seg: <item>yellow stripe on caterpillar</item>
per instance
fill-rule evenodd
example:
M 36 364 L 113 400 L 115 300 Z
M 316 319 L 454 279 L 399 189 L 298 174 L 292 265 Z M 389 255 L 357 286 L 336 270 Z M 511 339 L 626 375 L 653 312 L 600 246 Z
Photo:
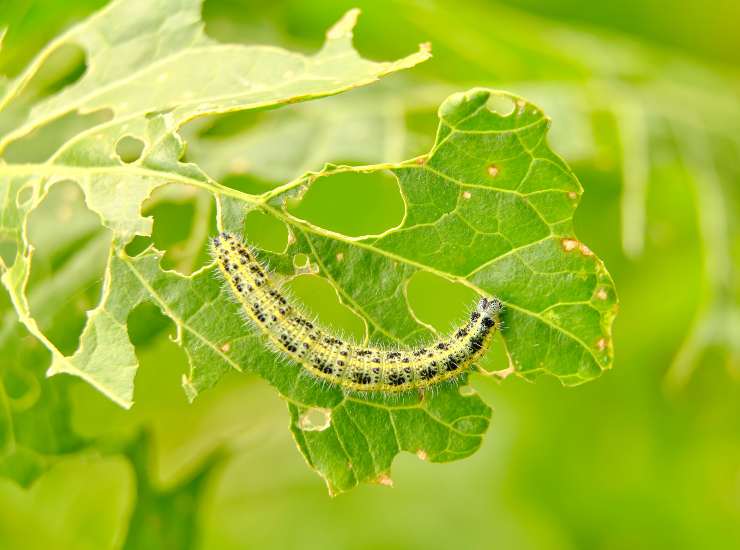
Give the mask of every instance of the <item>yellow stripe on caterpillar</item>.
M 212 239 L 212 253 L 227 284 L 249 318 L 270 340 L 277 350 L 281 350 L 315 377 L 350 390 L 360 392 L 399 392 L 432 386 L 457 377 L 468 370 L 486 351 L 499 324 L 498 318 L 503 306 L 498 299 L 485 297 L 480 299 L 464 325 L 456 329 L 447 337 L 420 347 L 399 347 L 395 348 L 363 347 L 337 337 L 332 331 L 309 320 L 302 313 L 300 307 L 291 303 L 278 288 L 253 250 L 238 237 L 229 233 L 223 233 Z

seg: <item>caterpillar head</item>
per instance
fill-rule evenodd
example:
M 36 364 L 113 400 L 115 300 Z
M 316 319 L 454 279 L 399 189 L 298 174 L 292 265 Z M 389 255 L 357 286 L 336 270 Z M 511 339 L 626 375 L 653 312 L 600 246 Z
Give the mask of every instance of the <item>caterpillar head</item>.
M 484 317 L 495 319 L 502 310 L 503 306 L 502 302 L 496 298 L 488 298 L 484 297 L 479 300 L 477 307 L 477 311 Z

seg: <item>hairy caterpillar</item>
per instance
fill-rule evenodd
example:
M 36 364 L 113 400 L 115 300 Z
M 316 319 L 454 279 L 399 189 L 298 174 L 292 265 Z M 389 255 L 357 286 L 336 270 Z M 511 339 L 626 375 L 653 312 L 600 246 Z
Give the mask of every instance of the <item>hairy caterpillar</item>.
M 314 377 L 353 391 L 399 392 L 431 386 L 454 378 L 467 371 L 486 350 L 499 323 L 498 316 L 503 306 L 497 298 L 481 298 L 465 324 L 453 331 L 450 336 L 417 348 L 396 348 L 362 347 L 337 337 L 330 331 L 307 319 L 296 305 L 290 303 L 270 278 L 264 265 L 258 260 L 254 251 L 233 234 L 222 233 L 212 240 L 212 253 L 226 282 L 251 321 L 265 334 L 276 348 L 301 365 Z

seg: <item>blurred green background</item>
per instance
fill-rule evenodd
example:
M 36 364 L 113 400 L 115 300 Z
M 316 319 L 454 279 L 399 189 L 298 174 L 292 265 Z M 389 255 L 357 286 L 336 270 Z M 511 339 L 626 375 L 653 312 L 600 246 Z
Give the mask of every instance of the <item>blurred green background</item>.
M 48 354 L 16 325 L 5 293 L 0 296 L 0 373 L 23 449 L 0 460 L 0 548 L 453 548 L 577 549 L 736 548 L 740 546 L 740 118 L 740 35 L 736 31 L 740 8 L 735 2 L 529 0 L 508 2 L 380 0 L 362 2 L 209 0 L 203 9 L 208 33 L 221 41 L 274 44 L 309 53 L 320 47 L 324 32 L 348 7 L 362 7 L 355 45 L 371 59 L 394 59 L 430 40 L 435 58 L 419 67 L 362 90 L 281 110 L 208 119 L 188 126 L 189 158 L 229 185 L 252 191 L 264 190 L 326 162 L 366 163 L 398 160 L 424 153 L 434 140 L 436 106 L 451 92 L 477 85 L 504 88 L 541 104 L 554 120 L 550 143 L 574 168 L 586 190 L 575 218 L 579 237 L 603 259 L 615 279 L 622 306 L 615 327 L 616 366 L 597 381 L 569 390 L 544 377 L 533 385 L 510 377 L 501 383 L 474 377 L 473 384 L 495 410 L 492 425 L 480 451 L 465 461 L 437 466 L 403 454 L 393 465 L 394 488 L 367 486 L 330 500 L 320 479 L 306 467 L 290 438 L 286 406 L 262 380 L 233 375 L 189 406 L 179 385 L 186 357 L 168 338 L 173 327 L 153 308 L 139 307 L 128 322 L 141 364 L 133 410 L 122 411 L 76 378 L 43 378 Z M 85 315 L 100 291 L 100 251 L 107 239 L 73 183 L 58 185 L 31 220 L 31 238 L 37 248 L 32 285 L 45 290 L 32 307 L 50 337 L 64 351 L 74 350 Z M 394 183 L 380 178 L 330 188 L 316 184 L 294 213 L 349 234 L 375 232 L 398 222 L 400 200 Z M 0 1 L 0 25 L 10 27 L 0 57 L 0 73 L 16 74 L 49 39 L 105 3 L 97 0 Z M 189 272 L 205 263 L 203 241 L 214 212 L 208 196 L 168 186 L 150 200 L 147 211 L 155 216 L 154 241 L 173 268 Z M 431 278 L 417 282 L 412 299 L 425 321 L 444 327 L 467 297 Z M 320 279 L 307 275 L 294 281 L 295 292 L 326 319 L 353 332 L 358 323 Z M 74 51 L 50 60 L 35 88 L 38 96 L 54 92 L 85 69 Z M 287 237 L 284 227 L 250 216 L 245 231 L 262 247 L 280 251 Z M 427 307 L 433 296 L 446 307 Z

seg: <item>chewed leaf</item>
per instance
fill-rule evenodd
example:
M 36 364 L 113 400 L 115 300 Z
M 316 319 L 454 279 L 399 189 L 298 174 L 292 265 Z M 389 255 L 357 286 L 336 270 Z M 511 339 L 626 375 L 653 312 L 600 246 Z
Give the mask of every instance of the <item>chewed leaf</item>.
M 428 155 L 394 166 L 353 168 L 342 167 L 300 179 L 271 194 L 270 209 L 293 226 L 299 238 L 289 252 L 310 254 L 349 304 L 358 304 L 373 330 L 401 340 L 420 329 L 403 300 L 401 288 L 420 269 L 466 285 L 480 294 L 497 296 L 505 303 L 503 335 L 514 371 L 529 378 L 541 372 L 555 375 L 568 385 L 590 380 L 612 364 L 611 326 L 616 310 L 615 288 L 602 262 L 573 235 L 572 216 L 581 193 L 581 185 L 562 160 L 550 150 L 545 140 L 549 120 L 537 107 L 515 96 L 478 89 L 449 97 L 440 108 L 440 125 L 436 143 Z M 371 171 L 389 168 L 396 176 L 407 207 L 403 224 L 378 237 L 352 239 L 328 232 L 291 216 L 278 206 L 287 197 L 319 178 L 346 171 Z M 510 113 L 503 116 L 490 108 L 493 98 L 514 106 Z M 363 284 L 367 273 L 383 273 L 376 285 Z M 377 301 L 377 292 L 388 299 Z
M 0 110 L 10 107 L 46 58 L 63 44 L 77 43 L 87 54 L 87 71 L 78 81 L 24 113 L 0 139 L 0 150 L 69 112 L 110 111 L 110 118 L 71 137 L 46 162 L 35 164 L 0 163 L 0 238 L 15 245 L 14 256 L 2 262 L 2 280 L 21 322 L 51 353 L 51 372 L 78 375 L 122 406 L 131 406 L 137 361 L 126 327 L 132 310 L 144 302 L 154 304 L 176 326 L 175 342 L 186 351 L 191 367 L 182 384 L 191 400 L 231 370 L 255 372 L 274 386 L 289 404 L 292 434 L 307 461 L 326 481 L 333 494 L 366 482 L 391 485 L 391 465 L 398 452 L 408 451 L 425 460 L 442 462 L 467 457 L 479 448 L 492 411 L 470 387 L 445 384 L 392 397 L 382 394 L 357 395 L 317 383 L 298 365 L 280 358 L 240 321 L 238 308 L 223 291 L 210 264 L 188 276 L 161 267 L 163 253 L 152 246 L 136 255 L 125 247 L 137 235 L 151 235 L 152 219 L 142 216 L 141 205 L 155 189 L 171 181 L 208 192 L 215 198 L 218 229 L 242 233 L 248 211 L 258 211 L 288 227 L 288 244 L 282 253 L 261 251 L 278 278 L 296 274 L 295 257 L 302 256 L 301 270 L 323 277 L 364 324 L 368 341 L 412 346 L 432 335 L 410 308 L 406 291 L 413 275 L 424 272 L 466 286 L 476 294 L 499 297 L 505 304 L 502 335 L 510 361 L 499 369 L 531 378 L 540 373 L 552 374 L 568 385 L 590 380 L 612 364 L 611 326 L 617 303 L 613 284 L 601 261 L 573 234 L 572 217 L 582 190 L 577 179 L 545 141 L 549 120 L 537 107 L 512 95 L 481 89 L 453 95 L 440 106 L 437 141 L 428 154 L 405 162 L 360 167 L 336 166 L 306 175 L 261 194 L 248 194 L 217 183 L 198 165 L 181 161 L 186 150 L 180 126 L 199 116 L 282 105 L 343 92 L 422 61 L 430 55 L 426 49 L 392 63 L 376 63 L 362 59 L 350 44 L 357 11 L 351 11 L 328 32 L 324 47 L 312 57 L 274 48 L 217 44 L 204 35 L 197 0 L 150 2 L 117 1 L 57 39 L 16 79 L 3 88 Z M 26 289 L 33 266 L 33 249 L 28 238 L 28 219 L 57 181 L 74 180 L 83 191 L 87 205 L 113 235 L 99 304 L 90 311 L 76 351 L 65 356 L 43 333 L 30 307 Z M 342 174 L 383 172 L 396 179 L 403 204 L 403 216 L 394 227 L 377 233 L 351 237 L 295 217 L 285 204 L 298 201 L 317 180 Z M 125 143 L 137 145 L 124 155 Z
M 285 255 L 269 255 L 274 269 L 289 276 L 294 268 L 289 258 L 301 253 L 334 285 L 343 301 L 363 317 L 373 340 L 413 343 L 428 332 L 410 312 L 403 290 L 413 274 L 423 270 L 463 284 L 483 295 L 496 295 L 505 302 L 503 338 L 511 361 L 499 369 L 531 378 L 543 372 L 553 375 L 569 385 L 590 380 L 612 365 L 611 326 L 616 310 L 615 288 L 602 262 L 573 235 L 572 218 L 582 187 L 561 159 L 548 148 L 545 138 L 549 122 L 540 110 L 518 97 L 480 89 L 452 96 L 441 107 L 437 143 L 428 155 L 397 165 L 339 167 L 304 177 L 264 195 L 261 208 L 288 224 L 294 237 Z M 408 396 L 401 402 L 389 397 L 352 398 L 335 389 L 319 387 L 292 364 L 249 363 L 291 402 L 294 435 L 308 462 L 322 474 L 333 492 L 345 490 L 360 482 L 386 479 L 393 455 L 403 449 L 428 459 L 443 461 L 466 456 L 478 447 L 491 413 L 476 394 L 446 387 L 422 396 Z M 401 225 L 378 236 L 351 238 L 319 227 L 289 215 L 284 201 L 299 197 L 315 180 L 346 172 L 370 172 L 389 169 L 396 175 L 407 210 Z M 237 231 L 242 227 L 243 208 L 232 198 L 222 200 L 222 228 Z M 322 430 L 306 429 L 306 415 L 318 408 L 331 413 Z M 197 390 L 209 368 L 195 366 L 188 385 Z M 516 106 L 504 116 L 490 108 L 492 98 Z
M 13 243 L 17 254 L 13 261 L 0 260 L 5 269 L 2 278 L 21 321 L 52 352 L 50 374 L 63 373 L 79 375 L 119 404 L 131 406 L 137 362 L 127 335 L 126 321 L 131 308 L 117 301 L 116 292 L 125 292 L 114 278 L 116 253 L 137 235 L 151 235 L 152 219 L 141 215 L 142 204 L 157 187 L 173 181 L 225 194 L 235 192 L 217 184 L 196 165 L 181 162 L 186 147 L 178 132 L 183 124 L 197 117 L 240 110 L 274 107 L 335 94 L 373 82 L 384 75 L 419 64 L 430 56 L 426 48 L 394 62 L 374 62 L 362 59 L 352 46 L 352 31 L 359 12 L 353 9 L 328 31 L 323 48 L 311 57 L 273 47 L 218 44 L 204 35 L 200 14 L 201 0 L 164 1 L 155 5 L 143 0 L 111 1 L 106 8 L 49 43 L 22 74 L 2 88 L 0 111 L 14 109 L 16 100 L 47 58 L 64 45 L 77 44 L 86 53 L 87 69 L 77 82 L 9 119 L 18 123 L 11 129 L 0 128 L 0 153 L 32 132 L 69 113 L 109 112 L 110 118 L 72 136 L 45 162 L 36 164 L 0 163 L 0 238 Z M 113 240 L 101 303 L 90 312 L 76 352 L 67 357 L 41 332 L 27 304 L 26 289 L 32 265 L 32 252 L 26 229 L 28 217 L 46 197 L 52 185 L 63 180 L 73 180 L 81 187 L 88 207 L 100 217 L 101 223 L 112 231 Z M 121 144 L 127 141 L 140 145 L 134 156 L 120 156 Z M 248 202 L 255 202 L 255 197 L 242 196 Z

